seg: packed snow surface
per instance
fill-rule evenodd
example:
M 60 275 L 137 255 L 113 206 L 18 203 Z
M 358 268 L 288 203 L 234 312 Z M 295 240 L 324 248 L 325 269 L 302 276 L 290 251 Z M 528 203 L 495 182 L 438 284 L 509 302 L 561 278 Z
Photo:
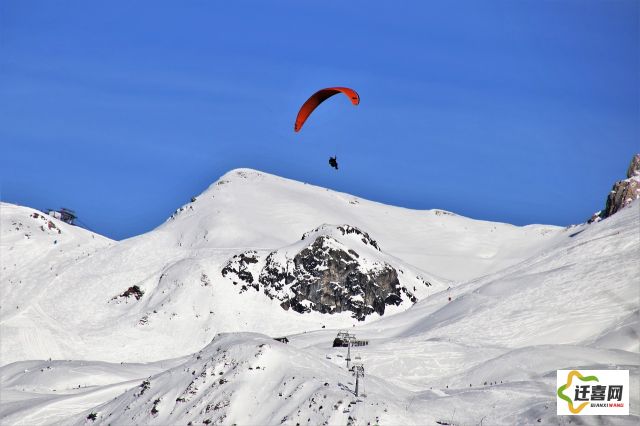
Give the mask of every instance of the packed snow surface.
M 32 209 L 1 203 L 0 256 L 2 266 L 0 402 L 0 423 L 5 424 L 365 424 L 561 424 L 567 420 L 556 416 L 555 379 L 556 369 L 629 369 L 631 378 L 631 417 L 580 418 L 586 424 L 638 424 L 639 350 L 640 203 L 636 202 L 602 222 L 565 228 L 537 225 L 522 227 L 474 220 L 439 210 L 418 211 L 388 206 L 244 168 L 227 174 L 153 231 L 118 243 L 50 218 Z M 299 313 L 284 309 L 260 291 L 240 289 L 220 271 L 235 256 L 248 250 L 288 257 L 319 235 L 330 236 L 337 246 L 366 253 L 363 269 L 370 270 L 383 261 L 433 283 L 417 292 L 417 304 L 405 303 L 359 323 L 346 312 L 337 314 Z M 345 368 L 347 349 L 331 347 L 338 329 L 347 329 L 369 345 L 352 348 L 352 359 L 365 365 L 358 398 L 354 395 L 355 377 Z M 347 224 L 367 232 L 380 249 L 337 233 L 336 226 Z M 287 335 L 288 345 L 271 339 Z M 415 286 L 407 277 L 401 284 Z

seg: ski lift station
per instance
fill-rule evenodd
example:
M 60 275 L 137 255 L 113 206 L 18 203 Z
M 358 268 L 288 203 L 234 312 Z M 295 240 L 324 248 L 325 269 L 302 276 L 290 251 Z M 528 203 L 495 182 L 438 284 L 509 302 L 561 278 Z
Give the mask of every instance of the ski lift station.
M 345 347 L 349 346 L 349 340 L 351 346 L 367 346 L 369 342 L 366 340 L 361 340 L 355 339 L 355 336 L 347 332 L 343 331 L 339 331 L 336 337 L 333 342 L 333 347 Z
M 71 225 L 75 225 L 75 220 L 78 218 L 74 211 L 66 208 L 62 208 L 58 210 L 47 209 L 47 214 L 55 218 L 63 221 Z

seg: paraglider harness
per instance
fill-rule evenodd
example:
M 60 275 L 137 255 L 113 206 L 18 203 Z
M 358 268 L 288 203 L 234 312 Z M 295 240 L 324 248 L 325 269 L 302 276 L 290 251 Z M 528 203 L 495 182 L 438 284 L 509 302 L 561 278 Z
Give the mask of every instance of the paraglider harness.
M 329 162 L 330 166 L 338 170 L 337 156 L 333 156 L 335 157 L 330 157 Z

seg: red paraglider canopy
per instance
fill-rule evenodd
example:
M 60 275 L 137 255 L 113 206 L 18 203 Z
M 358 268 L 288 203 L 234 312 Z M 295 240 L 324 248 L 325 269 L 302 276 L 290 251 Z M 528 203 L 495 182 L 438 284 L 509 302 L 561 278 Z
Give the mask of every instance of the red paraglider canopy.
M 327 99 L 339 93 L 343 93 L 345 96 L 349 97 L 353 105 L 358 105 L 360 101 L 358 93 L 352 89 L 344 87 L 333 87 L 319 90 L 308 99 L 302 106 L 299 111 L 295 122 L 294 129 L 295 132 L 299 132 L 309 116 L 315 109 L 319 105 Z

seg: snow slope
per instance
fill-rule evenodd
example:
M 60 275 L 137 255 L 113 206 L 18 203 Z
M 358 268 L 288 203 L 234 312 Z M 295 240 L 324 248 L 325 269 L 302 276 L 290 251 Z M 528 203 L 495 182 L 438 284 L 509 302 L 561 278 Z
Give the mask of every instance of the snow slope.
M 81 267 L 89 263 L 93 255 L 115 244 L 115 242 L 85 229 L 73 226 L 33 209 L 1 202 L 0 207 L 0 323 L 2 334 L 2 344 L 0 348 L 0 360 L 2 364 L 17 359 L 41 358 L 62 355 L 54 350 L 67 339 L 75 338 L 70 330 L 61 330 L 56 334 L 52 334 L 48 327 L 41 326 L 50 322 L 50 318 L 44 313 L 34 308 L 34 302 L 47 293 L 59 280 L 59 276 L 70 267 Z M 19 356 L 28 352 L 30 356 L 26 358 Z
M 0 416 L 3 424 L 22 424 L 27 425 L 56 424 L 83 410 L 85 406 L 94 406 L 116 397 L 139 384 L 143 377 L 147 377 L 164 371 L 168 368 L 181 364 L 185 360 L 177 359 L 155 363 L 137 364 L 112 364 L 101 362 L 67 361 L 26 361 L 14 363 L 0 369 L 0 385 L 1 393 Z
M 378 242 L 382 250 L 370 258 L 409 272 L 400 281 L 407 288 L 416 288 L 418 299 L 448 286 L 448 278 L 474 276 L 518 262 L 553 242 L 562 231 L 559 227 L 534 225 L 523 227 L 474 220 L 439 211 L 416 211 L 388 206 L 252 170 L 240 169 L 227 173 L 192 202 L 182 207 L 163 224 L 151 232 L 116 243 L 112 242 L 91 254 L 62 261 L 49 248 L 38 255 L 38 262 L 57 268 L 54 275 L 46 275 L 39 269 L 16 261 L 16 278 L 32 282 L 38 291 L 19 292 L 7 299 L 19 307 L 22 315 L 3 318 L 1 325 L 6 343 L 0 347 L 1 363 L 30 359 L 93 359 L 105 361 L 154 361 L 188 354 L 208 343 L 218 332 L 253 331 L 274 335 L 288 334 L 325 327 L 335 328 L 355 325 L 349 312 L 327 315 L 314 312 L 303 314 L 282 309 L 279 302 L 254 289 L 243 292 L 228 279 L 222 277 L 221 270 L 233 256 L 249 248 L 264 253 L 283 248 L 282 254 L 297 248 L 303 235 L 325 224 L 345 224 L 357 226 Z M 407 309 L 412 303 L 404 303 L 398 307 L 390 307 L 388 314 Z M 423 277 L 433 285 L 423 290 L 415 277 Z M 124 296 L 136 287 L 143 293 L 140 298 Z M 1 246 L 3 256 L 15 248 L 10 242 Z M 351 247 L 347 237 L 339 241 L 346 247 Z
M 79 227 L 72 226 L 37 210 L 0 202 L 0 253 L 2 280 L 2 305 L 0 305 L 0 320 L 15 314 L 16 307 L 13 302 L 20 302 L 20 294 L 27 293 L 34 296 L 46 288 L 46 284 L 54 279 L 63 270 L 73 264 L 81 262 L 100 249 L 113 245 L 114 241 Z
M 502 347 L 520 347 L 533 344 L 573 343 L 590 343 L 604 340 L 610 330 L 620 335 L 616 346 L 638 351 L 637 338 L 627 333 L 620 333 L 619 329 L 637 323 L 640 292 L 638 281 L 640 274 L 640 203 L 636 203 L 601 224 L 575 226 L 567 230 L 560 241 L 519 264 L 490 275 L 469 281 L 454 288 L 450 294 L 454 300 L 446 304 L 444 293 L 419 302 L 412 310 L 364 328 L 395 327 L 401 328 L 397 335 L 403 337 L 445 338 L 467 344 L 489 344 Z
M 352 395 L 354 380 L 349 372 L 304 350 L 277 342 L 263 335 L 246 333 L 217 336 L 214 341 L 183 364 L 147 379 L 147 389 L 143 392 L 144 382 L 110 402 L 95 408 L 92 412 L 99 413 L 98 421 L 120 424 L 179 424 L 191 422 L 195 424 L 248 424 L 265 425 L 274 424 L 348 424 L 350 416 L 362 422 L 389 421 L 404 423 L 415 421 L 410 414 L 398 418 L 397 413 L 403 411 L 402 390 L 375 378 L 368 380 L 366 388 L 367 395 L 366 402 Z M 74 424 L 83 424 L 88 414 L 82 413 Z M 397 396 L 389 398 L 390 391 Z
M 593 424 L 633 424 L 638 421 L 640 412 L 640 323 L 638 314 L 640 309 L 640 233 L 640 202 L 636 203 L 598 224 L 576 226 L 569 229 L 559 242 L 525 261 L 499 272 L 459 285 L 451 291 L 432 295 L 402 313 L 356 328 L 357 337 L 370 339 L 370 345 L 357 350 L 370 372 L 412 391 L 434 387 L 448 395 L 450 406 L 461 407 L 461 398 L 479 388 L 507 394 L 520 386 L 531 387 L 533 394 L 518 402 L 522 407 L 510 407 L 511 413 L 501 418 L 496 410 L 477 411 L 488 415 L 486 422 L 497 424 L 532 424 L 541 418 L 556 425 L 560 421 L 555 415 L 555 371 L 559 369 L 631 369 L 631 418 L 592 418 Z M 293 344 L 315 350 L 319 357 L 328 353 L 334 360 L 340 351 L 330 347 L 332 330 L 290 337 Z M 475 424 L 479 420 L 470 412 L 457 414 L 467 419 L 463 423 Z M 534 409 L 523 422 L 518 410 L 528 405 Z M 448 293 L 454 300 L 448 302 Z
M 300 239 L 301 235 L 323 224 L 349 224 L 368 232 L 389 253 L 423 270 L 449 280 L 465 280 L 498 270 L 524 259 L 560 231 L 559 227 L 543 225 L 515 226 L 508 224 L 474 220 L 441 210 L 413 210 L 381 204 L 346 194 L 248 169 L 238 169 L 225 174 L 192 202 L 180 208 L 158 231 L 168 232 L 177 237 L 176 244 L 196 248 L 227 247 L 240 248 L 272 248 L 285 246 Z
M 640 303 L 640 205 L 638 201 L 600 223 L 563 228 L 535 226 L 520 228 L 432 212 L 417 212 L 354 199 L 348 196 L 242 169 L 229 174 L 153 232 L 97 250 L 79 265 L 67 266 L 57 279 L 34 299 L 27 299 L 22 321 L 30 320 L 54 336 L 46 345 L 69 358 L 117 361 L 25 361 L 34 357 L 33 343 L 25 338 L 4 354 L 22 361 L 0 367 L 0 422 L 8 424 L 93 424 L 87 417 L 95 413 L 96 424 L 355 424 L 539 424 L 564 424 L 577 418 L 556 417 L 555 376 L 556 369 L 627 369 L 631 371 L 631 417 L 581 417 L 581 424 L 632 425 L 640 421 L 640 347 L 638 338 Z M 293 253 L 303 246 L 302 235 L 312 230 L 339 238 L 332 227 L 316 229 L 324 223 L 349 224 L 365 230 L 381 245 L 384 261 L 399 262 L 438 281 L 432 290 L 420 295 L 422 300 L 404 311 L 356 323 L 348 315 L 294 314 L 255 291 L 240 292 L 219 271 L 233 255 L 249 249 Z M 347 327 L 370 344 L 353 350 L 365 367 L 364 397 L 355 398 L 353 376 L 345 368 L 346 349 L 331 347 L 338 328 Z M 146 290 L 141 299 L 117 297 L 136 282 Z M 466 265 L 465 256 L 469 257 L 468 279 L 456 278 L 451 265 Z M 267 330 L 269 335 L 288 334 L 288 346 L 263 335 L 244 332 Z M 427 268 L 439 252 L 445 253 L 435 272 Z M 480 255 L 490 248 L 493 254 L 485 264 Z M 415 228 L 429 233 L 430 240 L 414 233 Z M 393 238 L 394 219 L 405 223 L 394 228 L 400 237 Z M 408 247 L 423 253 L 403 256 Z M 3 347 L 8 326 L 2 322 Z M 15 331 L 23 324 L 10 318 Z M 134 361 L 158 361 L 150 364 L 128 364 Z

